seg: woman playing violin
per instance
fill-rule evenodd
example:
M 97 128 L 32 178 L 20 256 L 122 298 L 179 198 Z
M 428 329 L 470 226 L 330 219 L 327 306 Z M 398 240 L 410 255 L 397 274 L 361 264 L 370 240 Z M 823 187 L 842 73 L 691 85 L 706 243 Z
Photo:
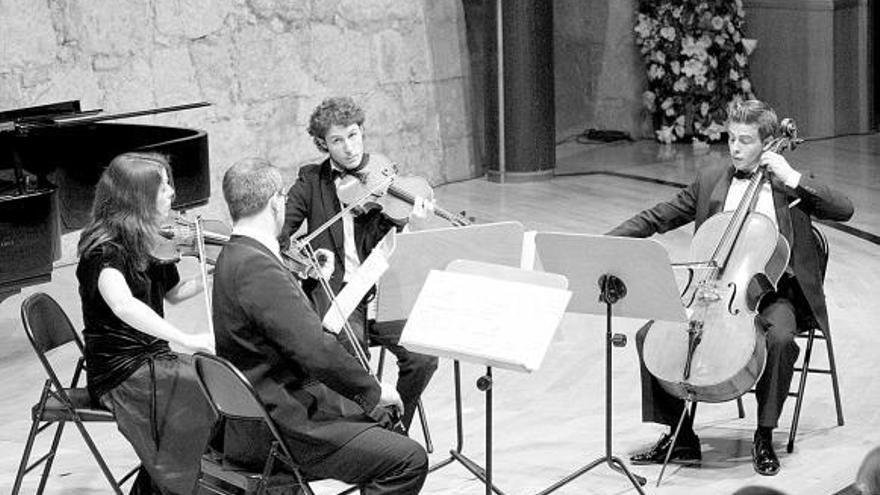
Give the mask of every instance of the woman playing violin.
M 158 262 L 151 253 L 158 240 L 158 226 L 170 211 L 174 190 L 169 181 L 169 165 L 162 155 L 148 153 L 125 153 L 113 159 L 96 186 L 91 219 L 82 233 L 78 248 L 80 258 L 76 273 L 79 280 L 84 322 L 85 354 L 88 370 L 88 389 L 94 401 L 115 412 L 118 428 L 133 446 L 142 464 L 131 493 L 192 493 L 199 470 L 199 463 L 213 425 L 213 413 L 199 388 L 189 355 L 171 351 L 169 341 L 188 352 L 213 349 L 214 343 L 209 336 L 186 333 L 164 319 L 164 299 L 175 302 L 197 294 L 203 289 L 197 279 L 181 282 L 176 265 Z
M 776 113 L 762 101 L 750 100 L 732 103 L 729 109 L 727 127 L 730 162 L 708 167 L 698 171 L 696 179 L 673 198 L 641 212 L 611 230 L 608 235 L 635 237 L 647 237 L 672 230 L 693 221 L 697 230 L 712 215 L 736 208 L 749 183 L 748 176 L 763 164 L 771 178 L 758 193 L 755 211 L 769 217 L 788 242 L 791 254 L 788 265 L 774 292 L 762 298 L 758 307 L 758 320 L 765 334 L 767 349 L 766 366 L 756 386 L 758 424 L 752 449 L 753 467 L 760 475 L 775 475 L 781 467 L 772 445 L 772 431 L 776 426 L 787 395 L 799 349 L 794 340 L 795 333 L 811 319 L 827 330 L 828 321 L 823 288 L 824 273 L 817 245 L 813 235 L 811 217 L 839 221 L 849 220 L 853 214 L 853 205 L 847 197 L 817 180 L 812 174 L 797 172 L 782 155 L 764 149 L 764 145 L 780 132 Z M 630 458 L 634 464 L 663 463 L 668 451 L 672 449 L 670 462 L 697 462 L 701 459 L 700 442 L 692 427 L 692 418 L 685 417 L 675 445 L 670 434 L 664 434 L 655 446 Z M 646 369 L 642 362 L 643 420 L 675 427 L 683 408 L 683 401 L 669 394 Z M 636 337 L 641 352 L 646 333 L 644 328 Z
M 319 150 L 330 155 L 322 163 L 303 166 L 296 181 L 288 192 L 284 226 L 279 240 L 283 250 L 289 245 L 291 237 L 305 221 L 310 234 L 343 209 L 336 191 L 342 175 L 358 170 L 369 162 L 371 156 L 365 153 L 363 140 L 365 115 L 363 109 L 347 96 L 325 99 L 311 114 L 308 131 Z M 391 229 L 399 229 L 403 226 L 390 218 L 377 208 L 368 208 L 358 215 L 346 214 L 312 241 L 311 247 L 332 253 L 334 266 L 330 280 L 330 286 L 336 294 L 375 247 Z M 398 344 L 403 325 L 373 325 L 368 314 L 368 304 L 364 299 L 348 320 L 363 343 L 383 344 L 398 357 L 399 370 L 398 389 L 404 405 L 403 424 L 406 429 L 411 422 L 416 404 L 437 366 L 437 358 L 409 352 Z M 306 281 L 303 286 L 321 316 L 329 309 L 329 302 L 315 281 Z M 417 198 L 409 220 L 417 222 L 425 218 L 431 207 L 425 200 Z

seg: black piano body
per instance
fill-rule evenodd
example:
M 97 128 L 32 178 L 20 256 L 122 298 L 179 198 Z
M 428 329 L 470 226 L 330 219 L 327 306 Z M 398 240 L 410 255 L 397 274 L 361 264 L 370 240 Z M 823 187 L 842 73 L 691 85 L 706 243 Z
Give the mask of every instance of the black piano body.
M 80 115 L 79 102 L 65 102 L 57 104 L 0 112 L 0 124 L 14 122 L 24 123 L 19 128 L 0 127 L 0 301 L 24 287 L 51 280 L 52 264 L 60 257 L 60 234 L 81 229 L 89 218 L 95 185 L 104 169 L 116 155 L 129 151 L 156 151 L 168 157 L 172 167 L 172 178 L 176 193 L 173 208 L 180 210 L 206 204 L 210 196 L 210 177 L 207 133 L 200 130 L 183 128 L 103 122 L 64 123 L 64 117 Z

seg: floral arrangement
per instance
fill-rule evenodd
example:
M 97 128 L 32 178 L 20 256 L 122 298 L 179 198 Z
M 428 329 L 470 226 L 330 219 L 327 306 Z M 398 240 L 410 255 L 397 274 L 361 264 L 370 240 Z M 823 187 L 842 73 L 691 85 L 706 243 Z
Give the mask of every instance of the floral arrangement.
M 648 88 L 643 94 L 644 105 L 652 115 L 657 140 L 666 143 L 689 139 L 697 146 L 721 140 L 727 107 L 732 100 L 754 98 L 749 77 L 747 58 L 756 41 L 743 39 L 742 28 L 744 13 L 741 0 L 639 0 L 635 30 L 636 40 L 646 67 Z

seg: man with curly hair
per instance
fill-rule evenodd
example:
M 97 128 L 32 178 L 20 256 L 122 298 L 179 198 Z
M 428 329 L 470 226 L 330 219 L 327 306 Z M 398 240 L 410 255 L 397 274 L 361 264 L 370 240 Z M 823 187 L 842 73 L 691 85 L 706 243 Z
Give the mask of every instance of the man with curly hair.
M 284 226 L 279 240 L 284 249 L 289 245 L 291 236 L 306 222 L 309 235 L 342 210 L 336 188 L 345 173 L 357 170 L 367 165 L 370 160 L 388 160 L 380 155 L 364 153 L 364 111 L 351 97 L 332 97 L 321 102 L 311 115 L 308 130 L 319 150 L 329 155 L 322 163 L 306 165 L 301 168 L 297 179 L 288 193 Z M 323 249 L 334 254 L 329 284 L 335 294 L 339 292 L 365 259 L 390 230 L 403 228 L 403 223 L 392 220 L 379 209 L 369 209 L 356 215 L 348 213 L 313 240 L 311 246 L 314 250 Z M 402 327 L 401 322 L 377 324 L 369 307 L 372 294 L 368 294 L 350 315 L 349 322 L 361 341 L 361 347 L 367 350 L 367 344 L 386 346 L 397 358 L 399 371 L 397 388 L 404 405 L 402 423 L 405 430 L 409 429 L 418 400 L 437 367 L 437 357 L 410 352 L 399 344 Z M 321 316 L 330 308 L 330 302 L 315 280 L 309 278 L 302 284 Z M 424 218 L 431 206 L 418 197 L 410 219 Z

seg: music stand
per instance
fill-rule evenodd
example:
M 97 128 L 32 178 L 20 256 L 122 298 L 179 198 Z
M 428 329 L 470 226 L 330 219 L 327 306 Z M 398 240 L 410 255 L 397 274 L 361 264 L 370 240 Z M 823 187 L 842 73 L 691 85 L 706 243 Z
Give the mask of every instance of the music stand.
M 486 495 L 503 494 L 492 482 L 492 367 L 499 367 L 528 373 L 538 368 L 561 320 L 571 295 L 566 289 L 567 281 L 563 276 L 465 260 L 457 260 L 449 264 L 445 272 L 431 271 L 400 339 L 401 344 L 414 351 L 454 359 L 456 366 L 456 380 L 459 376 L 458 360 L 462 360 L 486 366 L 486 373 L 477 380 L 477 388 L 485 393 L 486 414 L 486 465 L 483 469 L 459 450 L 450 451 L 451 456 L 444 465 L 456 459 L 484 483 Z M 457 424 L 461 432 L 460 387 L 456 382 Z
M 461 227 L 425 230 L 396 234 L 395 247 L 389 259 L 390 266 L 379 281 L 377 293 L 377 322 L 399 321 L 407 318 L 412 310 L 418 295 L 431 270 L 443 270 L 452 262 L 458 259 L 466 259 L 518 268 L 522 262 L 524 228 L 521 223 L 508 221 Z M 486 470 L 464 454 L 464 433 L 460 360 L 453 358 L 454 405 L 456 420 L 456 446 L 448 451 L 450 456 L 428 467 L 430 473 L 457 461 L 483 482 L 487 480 Z M 478 380 L 477 388 L 491 386 L 491 380 Z M 488 485 L 498 494 L 503 493 L 489 481 Z
M 604 462 L 613 470 L 626 476 L 639 493 L 644 494 L 642 487 L 646 482 L 645 478 L 632 474 L 621 459 L 612 454 L 612 383 L 611 379 L 612 347 L 623 347 L 626 343 L 626 335 L 614 334 L 612 328 L 612 316 L 686 322 L 686 317 L 666 250 L 654 240 L 577 234 L 545 233 L 538 232 L 536 236 L 536 268 L 566 276 L 570 282 L 570 289 L 574 294 L 568 310 L 572 312 L 606 316 L 606 365 L 605 454 L 542 491 L 537 495 L 547 495 Z

